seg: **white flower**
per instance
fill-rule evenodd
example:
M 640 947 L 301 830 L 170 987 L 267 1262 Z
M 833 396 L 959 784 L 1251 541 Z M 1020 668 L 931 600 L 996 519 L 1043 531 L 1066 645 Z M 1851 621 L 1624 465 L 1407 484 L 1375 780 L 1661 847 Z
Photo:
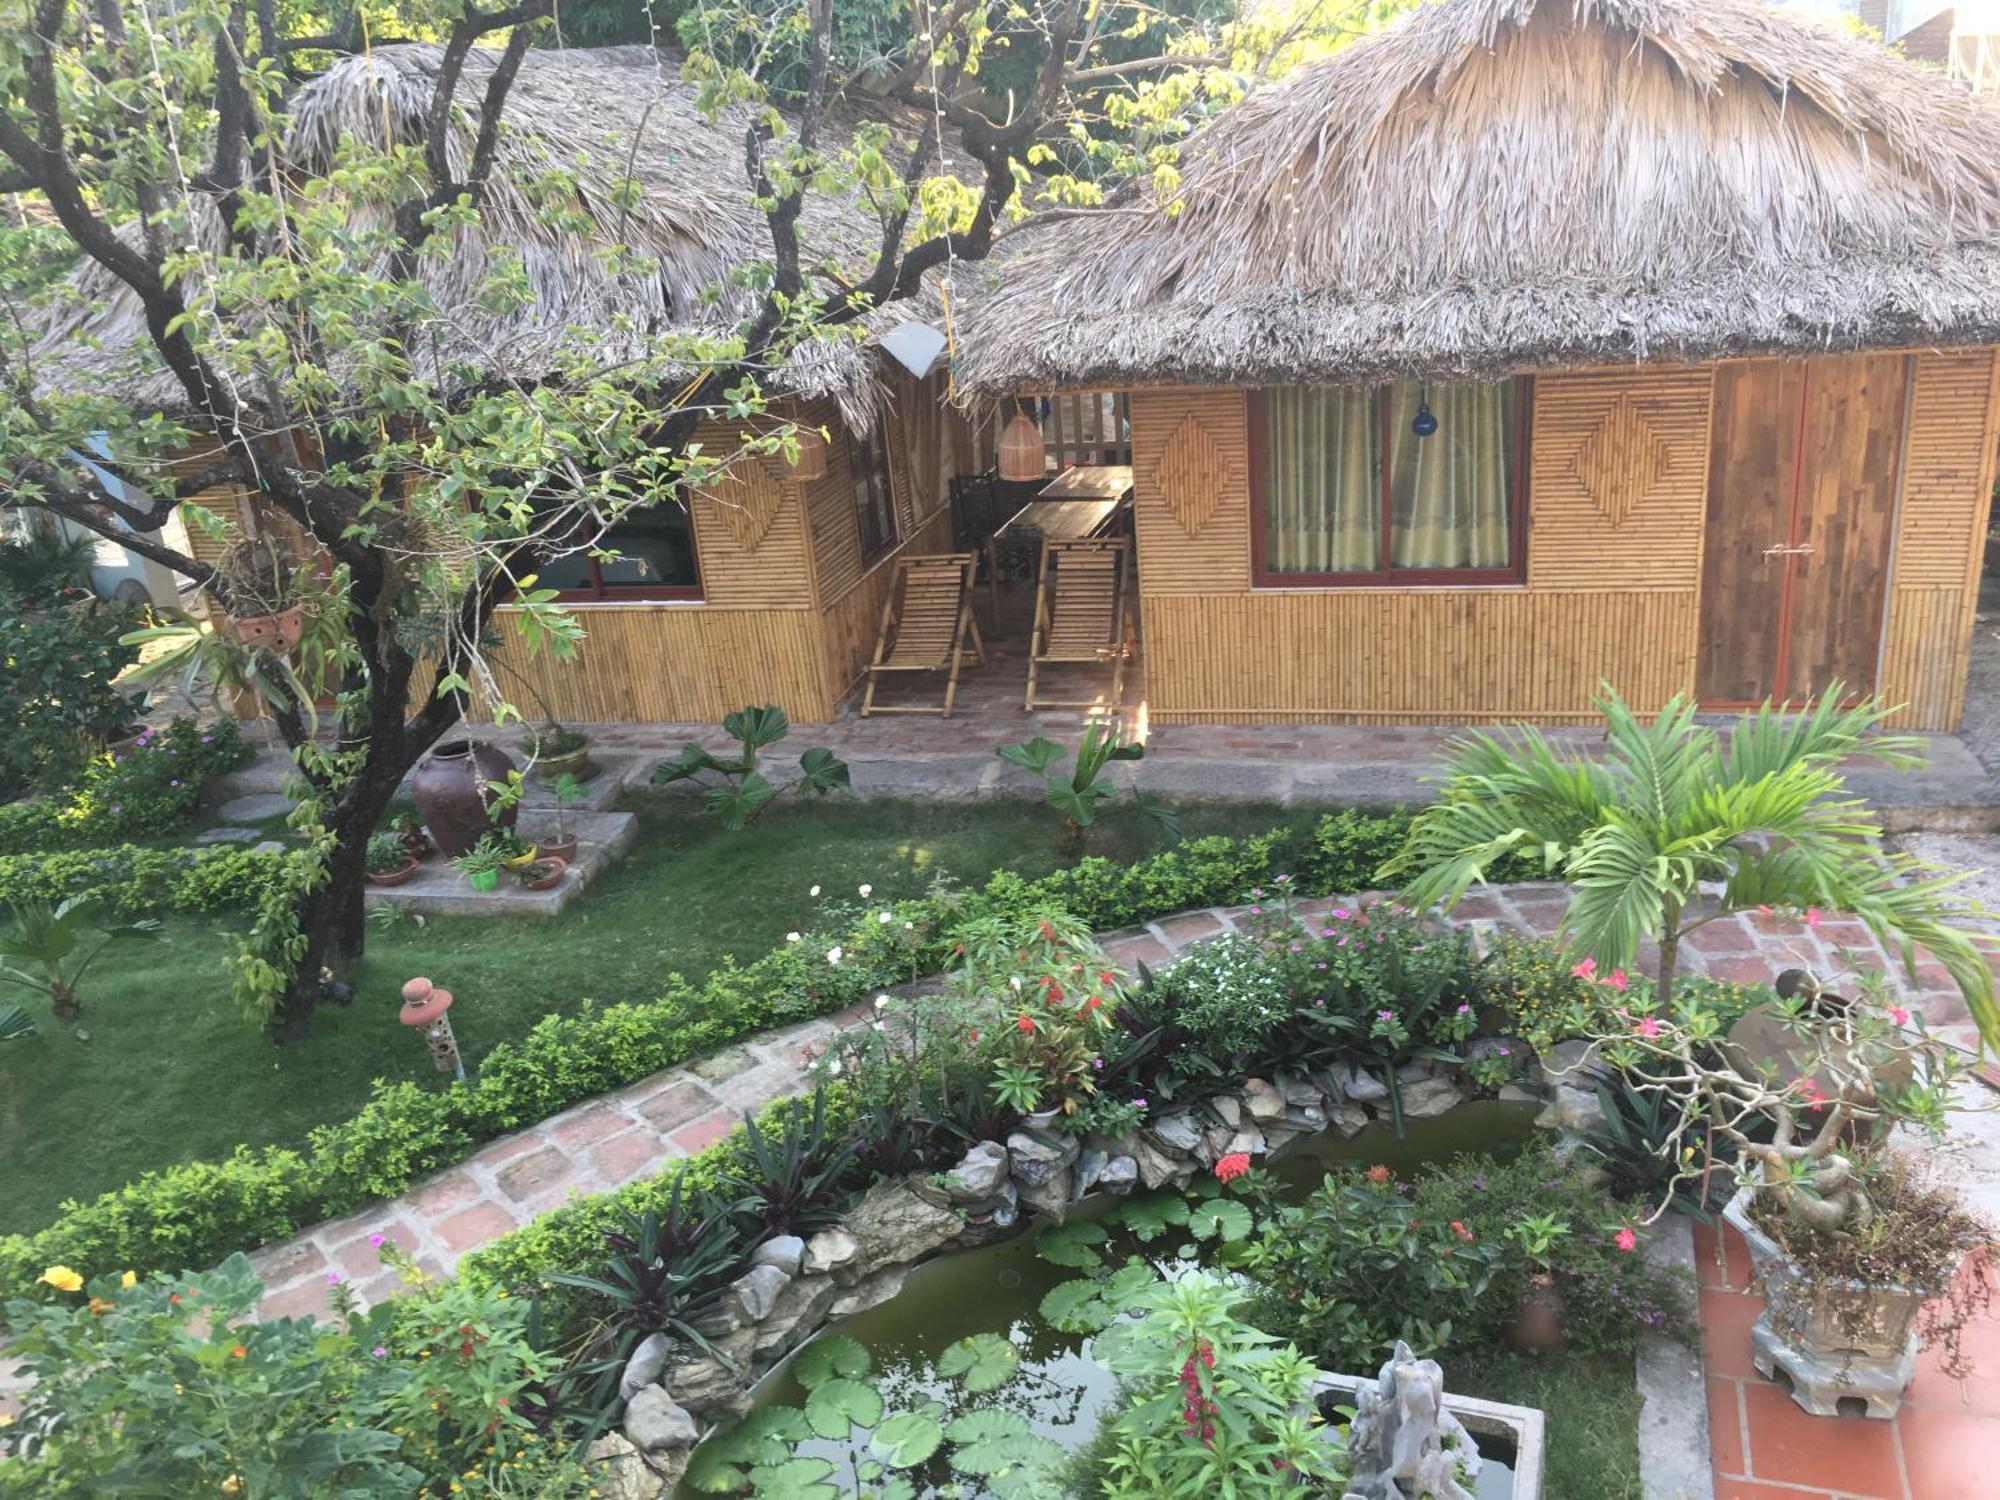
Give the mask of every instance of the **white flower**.
M 837 945 L 827 951 L 826 957 L 829 964 L 838 965 L 843 956 L 843 949 Z
M 889 923 L 893 920 L 893 914 L 889 911 L 885 910 L 878 914 L 878 922 L 885 925 Z
M 890 1002 L 890 996 L 885 993 L 877 996 L 874 1003 L 877 1011 L 885 1009 Z
M 829 1065 L 827 1070 L 830 1075 L 836 1076 L 840 1074 L 842 1070 L 842 1063 L 838 1060 L 836 1060 Z
M 872 884 L 864 883 L 858 887 L 859 895 L 866 899 L 872 892 Z
M 819 896 L 821 892 L 821 886 L 815 883 L 809 890 L 809 896 L 815 898 Z
M 878 1032 L 882 1032 L 886 1030 L 885 1022 L 878 1020 L 871 1023 L 872 1029 Z
M 1009 982 L 1012 988 L 1018 992 L 1022 987 L 1023 981 L 1019 975 L 1010 976 Z
M 795 943 L 801 940 L 801 934 L 795 930 L 787 933 L 786 938 L 786 942 Z
M 903 925 L 903 930 L 908 931 L 914 931 L 914 925 L 912 921 L 905 921 Z

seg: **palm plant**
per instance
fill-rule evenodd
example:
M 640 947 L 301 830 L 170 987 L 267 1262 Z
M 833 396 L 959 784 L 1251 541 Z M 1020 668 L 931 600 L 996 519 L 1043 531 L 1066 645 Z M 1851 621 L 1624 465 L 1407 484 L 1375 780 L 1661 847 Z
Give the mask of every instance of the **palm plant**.
M 0 980 L 47 995 L 56 1019 L 72 1022 L 82 1014 L 77 989 L 85 973 L 110 943 L 125 938 L 159 939 L 162 925 L 154 918 L 100 927 L 96 945 L 79 954 L 91 908 L 87 898 L 71 897 L 52 909 L 46 903 L 30 902 L 13 907 L 14 931 L 0 939 Z
M 1520 852 L 1535 853 L 1572 888 L 1563 924 L 1565 937 L 1603 970 L 1633 966 L 1643 939 L 1658 942 L 1657 993 L 1663 1003 L 1671 998 L 1685 936 L 1717 918 L 1759 907 L 1821 908 L 1853 914 L 1910 968 L 1922 947 L 1950 972 L 1988 1043 L 2000 1045 L 2000 1020 L 1991 973 L 1971 936 L 1954 924 L 1964 909 L 1948 892 L 1956 880 L 1909 856 L 1884 850 L 1880 822 L 1846 787 L 1837 765 L 1859 750 L 1899 770 L 1923 764 L 1920 739 L 1874 732 L 1889 712 L 1873 701 L 1843 707 L 1840 685 L 1795 711 L 1766 702 L 1722 733 L 1696 723 L 1692 706 L 1676 694 L 1647 725 L 1607 686 L 1596 701 L 1606 720 L 1607 755 L 1600 757 L 1560 753 L 1540 732 L 1524 726 L 1503 737 L 1476 733 L 1457 742 L 1440 798 L 1415 820 L 1405 845 L 1382 874 L 1407 877 L 1406 896 L 1415 904 L 1454 903 L 1495 864 Z M 1721 891 L 1713 902 L 1700 899 L 1704 886 Z

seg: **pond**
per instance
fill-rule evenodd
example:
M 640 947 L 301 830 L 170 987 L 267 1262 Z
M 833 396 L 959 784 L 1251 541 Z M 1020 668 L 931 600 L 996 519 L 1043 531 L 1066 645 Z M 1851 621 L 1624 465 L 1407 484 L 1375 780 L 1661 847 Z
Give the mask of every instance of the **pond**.
M 1040 1302 L 1055 1286 L 1077 1279 L 1079 1271 L 1040 1258 L 1034 1233 L 989 1246 L 937 1257 L 914 1268 L 903 1290 L 887 1303 L 830 1324 L 820 1337 L 841 1334 L 863 1345 L 873 1357 L 873 1378 L 889 1411 L 909 1410 L 928 1402 L 940 1404 L 949 1418 L 972 1406 L 959 1383 L 939 1373 L 938 1360 L 952 1343 L 978 1332 L 1004 1332 L 1020 1355 L 1019 1371 L 1001 1390 L 975 1398 L 979 1407 L 999 1407 L 1024 1417 L 1037 1433 L 1075 1452 L 1091 1439 L 1116 1395 L 1116 1380 L 1092 1358 L 1090 1336 L 1058 1330 L 1039 1314 Z M 1509 1156 L 1531 1139 L 1537 1106 L 1484 1100 L 1465 1103 L 1439 1117 L 1409 1121 L 1402 1141 L 1385 1126 L 1371 1126 L 1348 1140 L 1331 1131 L 1298 1141 L 1271 1169 L 1297 1198 L 1317 1187 L 1328 1168 L 1344 1163 L 1387 1164 L 1400 1176 L 1467 1152 Z M 807 1393 L 790 1372 L 797 1356 L 768 1375 L 754 1393 L 754 1407 L 802 1405 Z M 1511 1450 L 1488 1452 L 1483 1436 L 1479 1500 L 1504 1500 L 1511 1495 Z M 797 1452 L 835 1462 L 834 1483 L 853 1483 L 846 1444 L 814 1441 L 801 1445 Z M 1126 1240 L 1102 1247 L 1113 1261 L 1140 1250 L 1165 1265 L 1175 1253 L 1171 1234 L 1147 1248 Z M 1073 1219 L 1111 1210 L 1119 1200 L 1107 1198 L 1080 1205 Z M 683 1483 L 677 1500 L 694 1500 L 701 1492 Z

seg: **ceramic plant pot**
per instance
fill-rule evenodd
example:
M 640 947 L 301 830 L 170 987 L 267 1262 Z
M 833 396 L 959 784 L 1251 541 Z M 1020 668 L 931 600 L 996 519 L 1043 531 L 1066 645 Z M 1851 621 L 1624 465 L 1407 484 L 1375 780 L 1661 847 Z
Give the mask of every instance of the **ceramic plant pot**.
M 566 773 L 579 783 L 587 783 L 600 774 L 602 768 L 589 758 L 589 746 L 584 746 L 561 755 L 540 757 L 534 762 L 533 773 L 536 779 L 545 785 L 552 786 Z
M 541 840 L 538 844 L 538 857 L 545 860 L 560 860 L 566 863 L 574 863 L 579 842 L 576 836 L 572 834 L 558 840 Z
M 288 650 L 297 645 L 304 632 L 304 614 L 301 607 L 295 605 L 277 614 L 274 618 L 279 642 L 283 648 Z
M 475 891 L 485 893 L 496 891 L 501 873 L 497 870 L 484 870 L 466 876 L 469 887 Z
M 411 779 L 410 794 L 435 846 L 448 858 L 467 854 L 485 833 L 495 827 L 513 827 L 518 814 L 518 806 L 510 806 L 496 818 L 489 813 L 486 783 L 503 780 L 516 768 L 512 760 L 494 745 L 475 739 L 460 739 L 441 743 L 419 760 Z
M 239 641 L 246 646 L 277 649 L 283 645 L 281 629 L 278 616 L 266 614 L 246 617 L 230 617 L 230 624 Z
M 1531 1274 L 1507 1334 L 1508 1344 L 1521 1353 L 1538 1356 L 1560 1352 L 1568 1345 L 1564 1323 L 1566 1307 L 1561 1293 L 1548 1272 Z
M 543 855 L 520 871 L 520 883 L 525 891 L 536 892 L 551 889 L 560 884 L 567 872 L 568 866 L 567 861 Z
M 367 871 L 367 879 L 369 883 L 382 887 L 400 886 L 411 878 L 419 868 L 419 860 L 410 857 L 405 864 L 400 868 L 384 872 Z

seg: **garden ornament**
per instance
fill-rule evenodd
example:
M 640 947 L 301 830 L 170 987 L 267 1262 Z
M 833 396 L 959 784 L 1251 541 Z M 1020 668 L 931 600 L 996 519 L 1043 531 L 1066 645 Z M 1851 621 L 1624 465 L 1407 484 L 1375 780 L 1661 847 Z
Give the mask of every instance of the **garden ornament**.
M 400 1024 L 422 1028 L 422 1034 L 434 1063 L 439 1071 L 452 1071 L 460 1082 L 467 1080 L 462 1060 L 447 1012 L 453 1003 L 452 992 L 435 986 L 427 977 L 416 977 L 405 983 L 402 990 L 403 1002 L 399 1015 Z
M 1440 1367 L 1434 1360 L 1417 1360 L 1406 1343 L 1399 1340 L 1374 1385 L 1362 1384 L 1357 1391 L 1356 1413 L 1348 1439 L 1353 1468 L 1343 1500 L 1475 1500 L 1472 1492 L 1482 1463 L 1473 1439 L 1457 1417 L 1443 1407 L 1444 1384 Z

